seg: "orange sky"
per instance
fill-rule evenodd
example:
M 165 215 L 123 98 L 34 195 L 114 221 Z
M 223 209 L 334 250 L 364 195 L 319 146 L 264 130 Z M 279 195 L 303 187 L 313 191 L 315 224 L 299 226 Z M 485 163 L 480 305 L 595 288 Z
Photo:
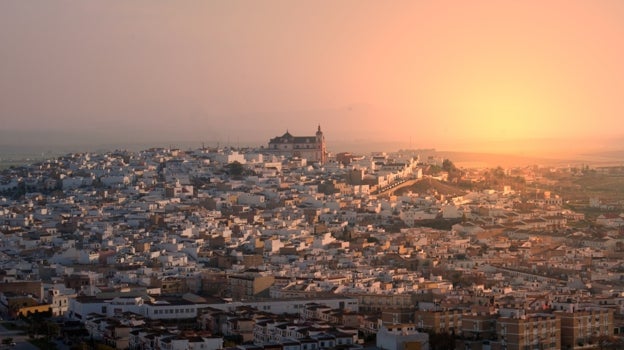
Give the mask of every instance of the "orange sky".
M 620 1 L 313 1 L 136 1 L 4 1 L 0 3 L 0 131 L 53 129 L 76 134 L 85 133 L 104 140 L 176 140 L 262 142 L 288 129 L 295 134 L 312 134 L 320 122 L 329 140 L 391 142 L 420 147 L 498 151 L 536 148 L 518 140 L 531 139 L 572 140 L 605 139 L 624 135 L 624 2 Z

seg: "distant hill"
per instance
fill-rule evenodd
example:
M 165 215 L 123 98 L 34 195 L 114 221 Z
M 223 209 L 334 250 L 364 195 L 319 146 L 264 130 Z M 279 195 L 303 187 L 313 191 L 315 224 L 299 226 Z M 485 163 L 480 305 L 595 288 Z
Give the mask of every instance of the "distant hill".
M 477 152 L 443 151 L 430 152 L 430 155 L 452 160 L 459 168 L 493 168 L 500 166 L 505 168 L 514 167 L 522 167 L 535 165 L 542 166 L 577 166 L 581 165 L 600 166 L 605 166 L 624 165 L 624 151 L 614 151 L 578 154 L 545 154 L 542 156 L 537 156 L 508 153 L 510 154 L 501 154 Z
M 493 168 L 500 166 L 505 168 L 512 167 L 522 167 L 532 165 L 557 165 L 568 162 L 569 160 L 550 158 L 543 158 L 531 156 L 510 154 L 497 154 L 489 153 L 469 152 L 437 151 L 435 155 L 443 158 L 452 160 L 458 167 L 465 168 Z

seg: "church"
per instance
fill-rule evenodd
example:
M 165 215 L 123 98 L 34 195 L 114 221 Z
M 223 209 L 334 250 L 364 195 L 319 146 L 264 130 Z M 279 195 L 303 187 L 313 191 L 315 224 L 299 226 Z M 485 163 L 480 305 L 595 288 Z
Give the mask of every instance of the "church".
M 273 154 L 286 156 L 287 157 L 297 157 L 305 159 L 309 162 L 324 164 L 327 158 L 325 139 L 322 131 L 320 125 L 319 125 L 315 136 L 293 136 L 288 131 L 283 135 L 270 139 L 268 146 L 268 151 Z

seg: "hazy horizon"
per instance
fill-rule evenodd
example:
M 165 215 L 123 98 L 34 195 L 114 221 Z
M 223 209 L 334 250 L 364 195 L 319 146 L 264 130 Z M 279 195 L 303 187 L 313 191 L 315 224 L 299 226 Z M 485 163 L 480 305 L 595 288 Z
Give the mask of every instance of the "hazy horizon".
M 379 151 L 392 152 L 403 150 L 418 150 L 425 151 L 434 150 L 436 155 L 451 159 L 461 167 L 478 167 L 542 165 L 570 165 L 587 164 L 599 166 L 624 165 L 624 147 L 609 147 L 608 144 L 624 144 L 615 140 L 599 140 L 580 142 L 588 148 L 579 148 L 577 140 L 521 140 L 509 141 L 505 146 L 487 145 L 480 149 L 470 149 L 458 146 L 439 147 L 417 145 L 417 142 L 409 142 L 355 139 L 333 139 L 332 135 L 327 133 L 328 151 L 334 154 L 340 152 L 352 152 L 358 154 L 366 154 Z M 267 146 L 268 138 L 264 140 L 218 139 L 191 139 L 159 138 L 157 134 L 145 139 L 131 139 L 119 135 L 114 139 L 86 133 L 77 138 L 76 133 L 19 131 L 8 133 L 0 130 L 0 159 L 41 159 L 69 153 L 94 152 L 98 153 L 122 149 L 133 151 L 138 151 L 153 147 L 170 147 L 184 149 L 196 149 L 204 146 L 209 147 L 258 148 Z M 289 130 L 292 134 L 300 135 L 293 130 Z M 281 135 L 280 132 L 270 137 Z M 519 143 L 526 146 L 519 148 Z

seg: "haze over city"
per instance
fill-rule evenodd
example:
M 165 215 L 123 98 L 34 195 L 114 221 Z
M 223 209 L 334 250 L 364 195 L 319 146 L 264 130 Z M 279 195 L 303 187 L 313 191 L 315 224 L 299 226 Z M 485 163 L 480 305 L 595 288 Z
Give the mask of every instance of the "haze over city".
M 59 350 L 99 349 L 140 350 L 624 350 L 624 99 L 624 0 L 374 0 L 225 0 L 89 0 L 0 0 L 0 348 Z
M 606 1 L 466 1 L 446 2 L 418 1 L 383 2 L 379 1 L 305 2 L 277 1 L 247 2 L 163 1 L 66 1 L 44 2 L 5 1 L 0 4 L 0 39 L 2 54 L 0 89 L 0 146 L 5 150 L 28 146 L 89 148 L 119 144 L 183 143 L 261 146 L 271 137 L 288 131 L 306 135 L 322 124 L 331 151 L 379 148 L 433 148 L 445 150 L 536 155 L 621 150 L 624 78 L 624 2 Z

